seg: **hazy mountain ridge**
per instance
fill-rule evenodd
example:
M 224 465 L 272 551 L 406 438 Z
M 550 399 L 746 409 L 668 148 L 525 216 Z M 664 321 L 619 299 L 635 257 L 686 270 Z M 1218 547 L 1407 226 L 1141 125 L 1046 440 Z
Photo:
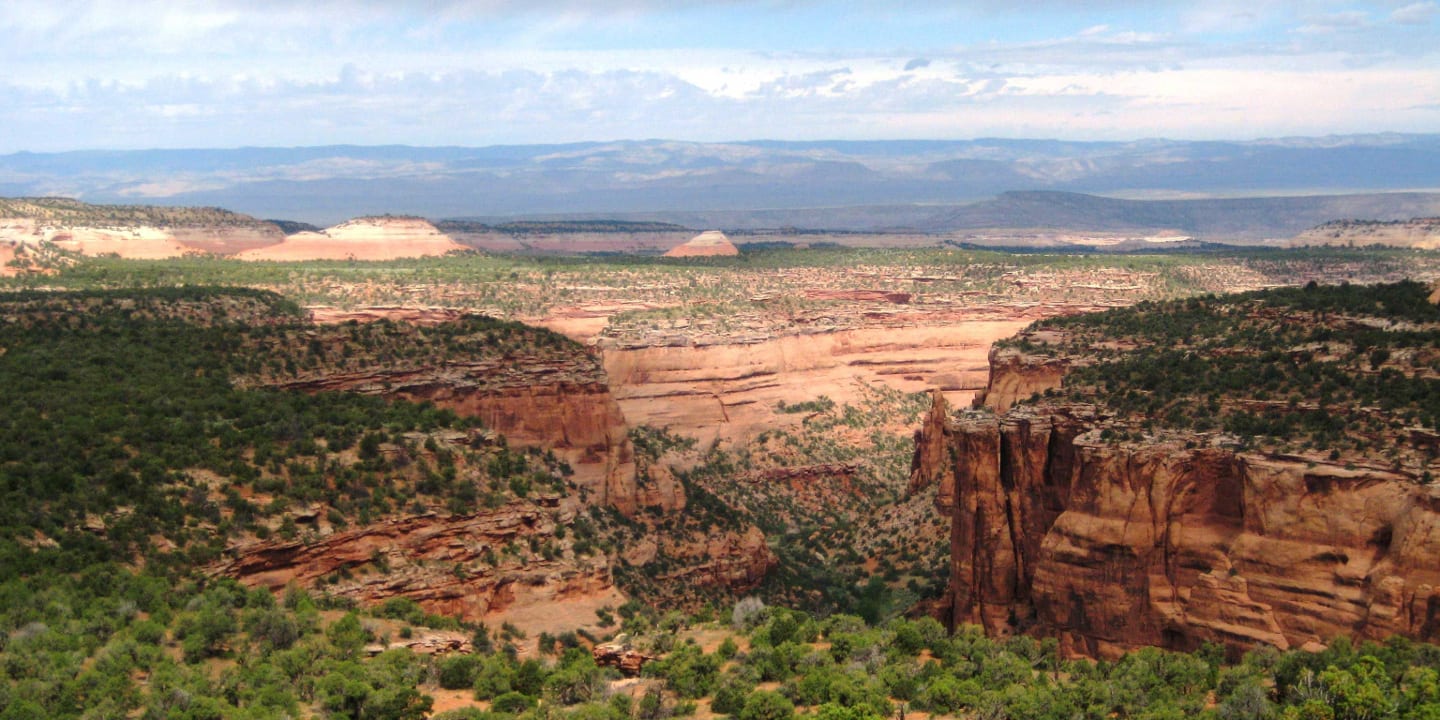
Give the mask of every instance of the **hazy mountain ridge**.
M 1228 142 L 1157 140 L 1117 142 L 993 139 L 954 141 L 857 141 L 697 143 L 657 140 L 470 148 L 456 147 L 360 146 L 18 153 L 0 157 L 0 191 L 10 195 L 67 195 L 93 202 L 144 202 L 183 205 L 218 205 L 261 217 L 284 217 L 322 225 L 365 214 L 404 213 L 434 218 L 571 214 L 608 215 L 682 210 L 702 212 L 967 203 L 1018 190 L 1120 193 L 1137 197 L 1195 194 L 1269 195 L 1409 190 L 1440 187 L 1440 135 L 1384 134 Z M 916 224 L 904 222 L 878 224 L 854 218 L 823 227 L 863 229 Z

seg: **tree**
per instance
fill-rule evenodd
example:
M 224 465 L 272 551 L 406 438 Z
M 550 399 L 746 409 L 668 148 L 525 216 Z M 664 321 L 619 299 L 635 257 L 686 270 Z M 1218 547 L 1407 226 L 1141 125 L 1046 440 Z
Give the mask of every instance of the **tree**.
M 352 611 L 333 623 L 326 631 L 327 638 L 335 649 L 339 657 L 346 658 L 354 658 L 358 656 L 368 639 L 368 634 L 361 623 L 357 614 Z
M 778 693 L 770 691 L 761 690 L 752 693 L 745 701 L 744 705 L 737 715 L 738 720 L 792 720 L 795 714 L 793 705 L 791 701 Z

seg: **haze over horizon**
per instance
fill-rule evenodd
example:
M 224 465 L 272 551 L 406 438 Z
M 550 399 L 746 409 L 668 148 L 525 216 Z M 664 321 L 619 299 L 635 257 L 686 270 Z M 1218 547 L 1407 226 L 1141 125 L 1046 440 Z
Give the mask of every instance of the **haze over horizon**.
M 209 0 L 181 5 L 159 0 L 17 0 L 1 16 L 0 153 L 108 149 L 358 145 L 470 146 L 657 138 L 691 141 L 1013 137 L 1073 140 L 1238 139 L 1386 132 L 1429 133 L 1440 127 L 1440 4 L 1433 0 L 1155 3 L 1139 8 L 1108 0 L 1033 3 L 1023 12 L 989 0 L 960 5 L 919 0 L 855 9 L 839 2 L 518 2 L 503 0 L 388 2 L 333 0 L 306 5 Z

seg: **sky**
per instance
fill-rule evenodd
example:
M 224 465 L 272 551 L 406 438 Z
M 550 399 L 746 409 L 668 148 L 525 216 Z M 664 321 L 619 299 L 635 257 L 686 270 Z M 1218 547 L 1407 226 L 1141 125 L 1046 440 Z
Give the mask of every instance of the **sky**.
M 817 1 L 561 0 L 4 0 L 0 19 L 0 152 L 350 144 L 487 145 L 658 138 L 695 141 L 743 140 L 1045 138 L 1074 140 L 1237 139 L 1383 132 L 1440 133 L 1440 0 L 1329 1 L 1223 0 L 1212 2 L 1101 0 L 821 2 Z

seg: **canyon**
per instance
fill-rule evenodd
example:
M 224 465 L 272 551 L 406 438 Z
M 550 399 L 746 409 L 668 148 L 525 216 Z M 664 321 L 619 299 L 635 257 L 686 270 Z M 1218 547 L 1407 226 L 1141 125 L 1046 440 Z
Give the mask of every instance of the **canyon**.
M 666 467 L 653 464 L 639 473 L 626 419 L 611 395 L 600 360 L 579 345 L 547 331 L 443 310 L 380 308 L 367 311 L 322 310 L 309 314 L 313 324 L 260 335 L 248 351 L 263 357 L 292 357 L 287 367 L 265 365 L 235 379 L 239 386 L 307 393 L 340 392 L 425 403 L 482 421 L 482 429 L 408 439 L 425 451 L 382 443 L 380 453 L 407 467 L 418 459 L 434 464 L 445 447 L 476 452 L 490 463 L 505 462 L 510 448 L 552 456 L 565 467 L 567 491 L 517 498 L 502 506 L 465 511 L 418 506 L 350 528 L 332 521 L 325 506 L 315 506 L 292 513 L 292 520 L 306 536 L 300 539 L 251 538 L 228 545 L 225 560 L 210 565 L 206 571 L 277 591 L 293 583 L 371 605 L 393 597 L 411 598 L 428 612 L 494 624 L 508 623 L 530 634 L 597 627 L 602 608 L 614 608 L 627 601 L 613 575 L 617 563 L 690 590 L 715 588 L 739 594 L 757 585 L 776 561 L 763 533 L 752 527 L 729 527 L 702 534 L 656 531 L 654 524 L 686 508 L 686 491 Z M 609 549 L 598 553 L 592 540 L 577 537 L 608 509 L 642 531 L 620 543 L 600 537 Z M 458 469 L 463 478 L 479 472 L 478 467 Z M 653 566 L 663 554 L 664 568 Z
M 326 588 L 329 593 L 373 606 L 395 597 L 411 598 L 431 613 L 477 622 L 510 623 L 526 632 L 554 632 L 582 627 L 596 628 L 596 610 L 621 605 L 625 597 L 615 588 L 606 556 L 548 558 L 519 555 L 512 550 L 523 542 L 555 542 L 556 529 L 574 521 L 580 504 L 553 495 L 537 497 L 533 502 L 514 502 L 493 511 L 459 515 L 428 513 L 390 518 L 353 529 L 322 528 L 318 515 L 309 519 L 323 533 L 312 538 L 287 541 L 260 541 L 231 545 L 227 559 L 208 567 L 209 573 L 234 577 L 249 585 L 279 592 L 291 585 Z
M 986 360 L 992 342 L 1011 335 L 1037 319 L 1101 309 L 1117 302 L 999 302 L 981 307 L 957 307 L 944 303 L 896 308 L 893 290 L 835 291 L 836 306 L 817 322 L 791 322 L 788 327 L 775 328 L 759 322 L 736 331 L 714 332 L 702 326 L 632 335 L 615 333 L 602 324 L 580 324 L 549 317 L 539 322 L 596 347 L 613 394 L 630 424 L 667 428 L 705 444 L 743 442 L 768 430 L 796 424 L 804 417 L 779 410 L 785 405 L 824 397 L 841 404 L 855 400 L 866 385 L 880 385 L 911 394 L 939 387 L 952 402 L 963 403 L 985 388 L 989 372 Z M 608 314 L 597 311 L 597 321 L 608 321 Z
M 1220 643 L 1234 655 L 1257 646 L 1318 649 L 1338 637 L 1379 640 L 1394 635 L 1434 642 L 1440 632 L 1440 490 L 1429 483 L 1423 431 L 1392 430 L 1398 454 L 1384 455 L 1337 441 L 1333 450 L 1265 446 L 1243 436 L 1137 424 L 1139 420 L 1085 395 L 1058 395 L 1079 368 L 1107 362 L 1100 342 L 1081 355 L 1064 350 L 1067 329 L 1056 324 L 1031 330 L 990 352 L 991 380 L 972 408 L 955 411 L 938 392 L 917 438 L 910 491 L 931 493 L 951 524 L 951 582 L 941 612 L 951 624 L 976 623 L 997 637 L 1022 632 L 1056 636 L 1067 654 L 1109 658 L 1146 645 L 1191 651 L 1206 643 Z M 1225 413 L 1252 401 L 1221 397 Z M 1369 426 L 1352 415 L 1347 424 Z

